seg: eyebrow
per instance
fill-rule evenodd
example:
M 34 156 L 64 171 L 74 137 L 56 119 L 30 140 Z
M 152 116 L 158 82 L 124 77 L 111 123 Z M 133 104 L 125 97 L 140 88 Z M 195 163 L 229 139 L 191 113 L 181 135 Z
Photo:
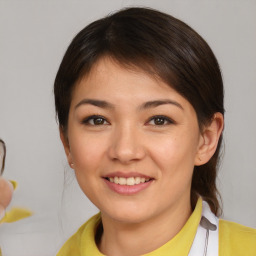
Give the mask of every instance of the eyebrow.
M 141 109 L 146 109 L 160 106 L 161 105 L 170 104 L 176 106 L 181 109 L 184 110 L 181 104 L 176 101 L 168 99 L 162 99 L 164 100 L 160 99 L 162 100 L 158 100 L 150 101 L 146 102 L 139 107 Z
M 159 100 L 155 100 L 146 102 L 139 106 L 139 110 L 147 109 L 150 108 L 157 107 L 161 105 L 170 104 L 176 106 L 181 109 L 184 110 L 181 104 L 176 101 L 168 99 L 163 99 Z M 115 108 L 114 105 L 106 101 L 93 99 L 82 99 L 75 107 L 76 110 L 79 106 L 88 104 L 102 108 L 110 109 L 114 109 Z
M 114 105 L 106 101 L 101 100 L 89 99 L 84 99 L 80 101 L 75 107 L 76 110 L 79 106 L 87 104 L 93 105 L 101 108 L 114 108 Z

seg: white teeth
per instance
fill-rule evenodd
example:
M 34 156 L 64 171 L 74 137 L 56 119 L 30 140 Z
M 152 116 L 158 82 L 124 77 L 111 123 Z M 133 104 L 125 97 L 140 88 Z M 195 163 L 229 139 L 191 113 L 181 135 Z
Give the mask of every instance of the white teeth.
M 120 177 L 119 180 L 119 184 L 122 185 L 126 185 L 127 183 L 126 178 Z
M 140 177 L 136 177 L 135 180 L 135 184 L 139 184 L 140 182 Z
M 115 184 L 119 184 L 119 178 L 118 177 L 114 177 L 114 182 Z
M 126 183 L 128 185 L 134 185 L 135 184 L 135 180 L 134 177 L 129 177 L 131 178 L 127 178 Z
M 138 177 L 131 177 L 127 178 L 114 176 L 116 177 L 112 178 L 114 177 L 109 178 L 109 181 L 114 183 L 116 184 L 123 185 L 127 185 L 131 186 L 136 185 L 142 183 L 144 183 L 150 180 L 150 178 Z

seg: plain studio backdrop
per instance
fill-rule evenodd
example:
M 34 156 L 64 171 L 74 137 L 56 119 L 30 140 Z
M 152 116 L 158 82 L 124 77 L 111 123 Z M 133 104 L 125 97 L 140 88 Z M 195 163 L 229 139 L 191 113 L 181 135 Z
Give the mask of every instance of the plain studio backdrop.
M 0 0 L 0 137 L 7 142 L 7 158 L 4 176 L 9 179 L 17 180 L 19 184 L 10 207 L 20 206 L 32 209 L 34 216 L 11 224 L 0 225 L 0 243 L 5 256 L 54 256 L 63 242 L 86 220 L 98 211 L 86 198 L 79 189 L 72 170 L 68 167 L 59 138 L 57 125 L 55 119 L 53 93 L 53 84 L 56 72 L 66 49 L 74 35 L 91 22 L 121 8 L 128 6 L 148 6 L 168 13 L 184 21 L 202 35 L 212 48 L 218 59 L 223 73 L 225 92 L 226 121 L 224 134 L 225 150 L 218 181 L 223 200 L 224 218 L 233 221 L 256 228 L 256 121 L 256 14 L 256 1 L 243 0 L 159 0 L 130 1 L 112 0 L 74 0 L 70 1 L 60 0 Z

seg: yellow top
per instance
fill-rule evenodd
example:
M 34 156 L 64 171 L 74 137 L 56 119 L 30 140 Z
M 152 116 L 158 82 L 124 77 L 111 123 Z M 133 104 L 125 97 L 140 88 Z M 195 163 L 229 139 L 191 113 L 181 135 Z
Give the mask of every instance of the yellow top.
M 232 255 L 239 256 L 256 256 L 256 230 L 242 226 L 238 224 L 221 220 L 219 221 L 219 255 L 222 256 Z M 202 200 L 199 199 L 194 211 L 182 229 L 175 237 L 159 248 L 151 252 L 143 255 L 146 256 L 160 256 L 170 255 L 175 256 L 188 255 L 190 249 L 192 244 L 201 218 L 202 206 Z M 70 255 L 83 256 L 103 256 L 103 254 L 99 251 L 95 242 L 95 232 L 101 218 L 100 213 L 91 218 L 83 225 L 79 229 L 64 245 L 56 256 L 66 256 Z
M 230 255 L 239 256 L 256 256 L 256 229 L 249 228 L 236 223 L 231 222 L 223 220 L 219 220 L 219 255 L 222 256 Z

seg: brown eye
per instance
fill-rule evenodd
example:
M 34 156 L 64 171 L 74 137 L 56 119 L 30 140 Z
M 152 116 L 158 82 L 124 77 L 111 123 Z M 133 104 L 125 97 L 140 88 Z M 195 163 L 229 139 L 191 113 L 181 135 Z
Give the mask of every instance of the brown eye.
M 154 124 L 157 125 L 161 125 L 165 124 L 166 120 L 163 118 L 157 117 L 159 118 L 155 118 L 154 120 Z
M 100 116 L 92 115 L 94 116 L 89 116 L 89 117 L 82 121 L 82 123 L 88 125 L 97 126 L 109 124 L 109 123 L 104 117 Z
M 104 124 L 105 120 L 102 118 L 96 118 L 92 119 L 93 124 L 96 125 L 100 125 Z
M 159 126 L 166 125 L 174 123 L 170 118 L 163 116 L 155 116 L 151 118 L 148 123 L 150 125 L 154 125 Z

